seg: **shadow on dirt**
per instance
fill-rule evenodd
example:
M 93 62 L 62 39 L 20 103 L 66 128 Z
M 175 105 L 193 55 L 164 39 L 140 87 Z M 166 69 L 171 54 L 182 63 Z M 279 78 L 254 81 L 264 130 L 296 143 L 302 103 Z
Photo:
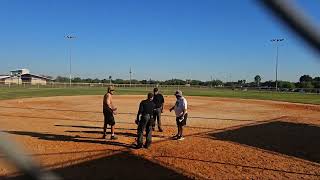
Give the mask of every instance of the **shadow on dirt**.
M 65 127 L 78 128 L 93 129 L 98 129 L 103 129 L 102 125 L 101 127 L 95 126 L 91 126 L 75 125 L 56 125 L 54 126 L 61 127 Z M 136 130 L 136 128 L 124 128 L 118 127 L 115 129 L 122 130 Z M 109 127 L 106 129 L 110 129 L 110 127 Z M 102 134 L 102 130 L 101 131 Z
M 212 138 L 223 140 L 230 141 L 251 146 L 258 148 L 280 153 L 287 155 L 296 157 L 315 162 L 320 164 L 320 127 L 312 125 L 306 124 L 279 121 L 275 121 L 261 124 L 242 127 L 237 129 L 229 130 L 221 132 L 209 134 Z
M 214 164 L 219 165 L 228 166 L 239 167 L 256 170 L 269 171 L 279 172 L 284 173 L 293 174 L 297 174 L 311 176 L 319 176 L 320 178 L 320 174 L 315 174 L 302 172 L 298 172 L 285 170 L 268 168 L 262 167 L 245 165 L 241 164 L 237 164 L 226 162 L 208 160 L 204 160 L 192 158 L 187 157 L 171 156 L 155 156 L 152 158 L 158 159 L 160 160 L 164 158 L 175 159 L 184 160 L 192 162 L 201 162 Z
M 80 180 L 89 179 L 192 179 L 190 178 L 170 169 L 148 160 L 141 157 L 136 156 L 129 152 L 121 152 L 115 154 L 97 159 L 84 162 L 61 168 L 55 169 L 52 171 L 64 179 L 76 179 Z M 8 179 L 12 180 L 25 179 L 24 175 L 23 176 L 8 178 L 4 177 L 0 177 L 0 179 Z
M 87 138 L 88 137 L 72 136 L 64 135 L 60 135 L 45 133 L 34 132 L 20 131 L 4 131 L 4 132 L 12 134 L 21 135 L 26 136 L 35 137 L 42 140 L 57 141 L 66 141 L 73 142 L 86 143 L 105 144 L 118 146 L 127 148 L 131 148 L 134 147 L 130 144 L 127 144 L 119 142 L 113 141 L 107 141 L 104 139 L 99 140 L 85 139 L 82 138 Z

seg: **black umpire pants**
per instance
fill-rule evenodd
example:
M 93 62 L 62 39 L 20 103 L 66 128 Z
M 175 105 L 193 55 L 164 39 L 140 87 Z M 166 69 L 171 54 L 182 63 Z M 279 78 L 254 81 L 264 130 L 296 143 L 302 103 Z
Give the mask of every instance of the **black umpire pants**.
M 161 107 L 156 109 L 155 110 L 153 114 L 154 122 L 153 120 L 152 127 L 154 128 L 156 124 L 157 121 L 158 127 L 160 130 L 161 126 L 161 116 L 162 108 Z
M 137 139 L 137 143 L 138 145 L 142 145 L 143 143 L 143 133 L 145 129 L 146 131 L 146 143 L 144 144 L 151 144 L 152 140 L 152 128 L 153 118 L 149 115 L 142 115 L 138 125 L 137 134 L 138 135 Z

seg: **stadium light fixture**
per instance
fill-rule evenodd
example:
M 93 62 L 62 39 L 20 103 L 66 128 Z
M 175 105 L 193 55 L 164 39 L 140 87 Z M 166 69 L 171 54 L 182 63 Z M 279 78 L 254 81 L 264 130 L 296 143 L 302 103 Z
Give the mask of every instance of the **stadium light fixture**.
M 275 88 L 277 92 L 278 90 L 278 61 L 279 47 L 279 43 L 285 40 L 282 38 L 278 38 L 280 39 L 272 39 L 270 40 L 271 42 L 276 44 L 276 65 L 275 70 L 276 68 L 275 72 L 275 76 L 276 80 L 275 81 L 275 86 L 276 86 Z

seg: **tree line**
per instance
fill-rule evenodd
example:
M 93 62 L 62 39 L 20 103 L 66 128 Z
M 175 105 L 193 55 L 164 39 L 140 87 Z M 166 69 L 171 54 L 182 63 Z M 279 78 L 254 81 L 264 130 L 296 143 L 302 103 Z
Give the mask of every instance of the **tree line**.
M 112 79 L 111 75 L 108 79 L 100 79 L 96 78 L 94 79 L 88 78 L 84 78 L 76 77 L 72 79 L 72 83 L 102 83 L 125 84 L 147 84 L 170 85 L 182 85 L 189 86 L 187 85 L 196 86 L 205 86 L 220 87 L 224 86 L 233 87 L 252 87 L 271 88 L 276 87 L 276 81 L 266 81 L 262 82 L 262 78 L 260 75 L 256 75 L 251 82 L 246 82 L 246 80 L 239 80 L 235 82 L 224 82 L 220 80 L 205 81 L 188 79 L 184 80 L 180 79 L 174 79 L 166 80 L 162 81 L 149 79 L 150 80 L 138 80 L 134 79 L 130 80 L 118 79 Z M 304 75 L 300 77 L 298 82 L 294 82 L 284 81 L 279 80 L 277 83 L 278 88 L 285 89 L 305 88 L 309 89 L 316 88 L 320 88 L 320 77 L 314 77 L 314 78 L 309 75 Z M 70 82 L 68 77 L 57 76 L 54 81 L 57 82 Z

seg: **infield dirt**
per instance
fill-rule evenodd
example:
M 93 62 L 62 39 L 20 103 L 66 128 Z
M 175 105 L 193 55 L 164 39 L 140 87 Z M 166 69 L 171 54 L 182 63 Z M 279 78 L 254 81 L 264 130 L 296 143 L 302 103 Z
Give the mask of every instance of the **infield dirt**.
M 136 126 L 134 122 L 139 103 L 145 96 L 114 95 L 114 103 L 118 108 L 118 113 L 115 117 L 116 121 L 116 134 L 119 139 L 113 141 L 101 139 L 103 122 L 102 109 L 102 96 L 85 96 L 53 97 L 7 100 L 0 101 L 0 130 L 5 132 L 11 140 L 18 143 L 33 158 L 44 167 L 51 170 L 66 179 L 211 179 L 320 179 L 320 106 L 270 101 L 221 98 L 197 97 L 187 97 L 189 108 L 189 117 L 185 131 L 185 141 L 172 140 L 171 137 L 176 134 L 176 130 L 174 113 L 167 110 L 176 102 L 173 96 L 165 97 L 165 108 L 162 119 L 164 133 L 155 131 L 151 148 L 136 150 L 132 148 L 136 137 Z M 17 179 L 22 178 L 14 166 L 8 162 L 5 156 L 0 153 L 0 179 Z

